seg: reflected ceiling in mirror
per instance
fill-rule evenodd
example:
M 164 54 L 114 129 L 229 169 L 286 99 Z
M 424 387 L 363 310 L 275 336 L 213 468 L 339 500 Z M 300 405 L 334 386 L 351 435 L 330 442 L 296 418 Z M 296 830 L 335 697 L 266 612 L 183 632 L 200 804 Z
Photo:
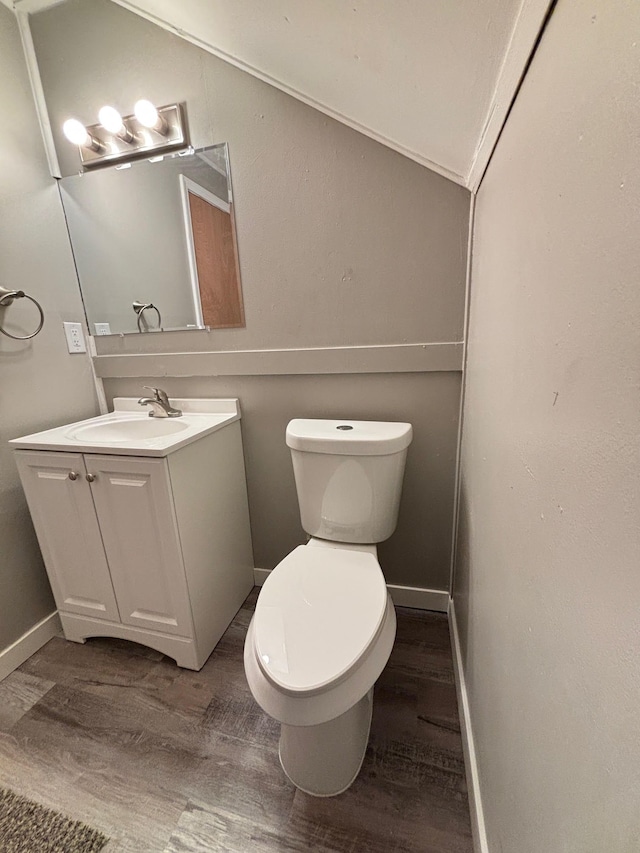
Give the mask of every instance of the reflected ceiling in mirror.
M 121 167 L 114 167 L 62 178 L 59 185 L 88 322 L 90 334 L 139 333 L 202 328 L 236 328 L 245 326 L 227 144 L 222 144 Z

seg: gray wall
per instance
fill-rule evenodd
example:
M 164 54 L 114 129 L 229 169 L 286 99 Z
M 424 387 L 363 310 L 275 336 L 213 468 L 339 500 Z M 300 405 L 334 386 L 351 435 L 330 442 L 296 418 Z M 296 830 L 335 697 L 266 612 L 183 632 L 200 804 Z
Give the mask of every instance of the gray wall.
M 0 651 L 55 609 L 8 442 L 9 438 L 96 413 L 89 359 L 83 355 L 67 355 L 61 321 L 82 319 L 82 309 L 56 185 L 49 175 L 40 136 L 14 15 L 0 4 L 0 107 L 10 130 L 3 136 L 0 164 L 0 285 L 23 289 L 41 301 L 47 315 L 43 331 L 31 342 L 16 342 L 0 335 Z M 27 305 L 21 302 L 0 312 L 0 322 L 16 334 L 30 333 L 37 318 Z
M 32 28 L 48 106 L 55 130 L 70 113 L 90 123 L 102 103 L 112 103 L 126 114 L 140 96 L 158 102 L 187 101 L 192 141 L 199 146 L 228 140 L 229 146 L 247 329 L 98 339 L 101 353 L 324 347 L 457 341 L 462 335 L 469 192 L 265 84 L 105 0 L 70 0 L 33 17 Z M 301 537 L 290 463 L 283 439 L 287 417 L 310 414 L 411 420 L 416 428 L 400 528 L 381 553 L 389 581 L 440 589 L 448 586 L 459 389 L 459 373 L 390 374 L 365 376 L 229 378 L 171 379 L 171 356 L 158 360 L 171 393 L 224 394 L 242 397 L 256 564 L 269 569 Z M 65 173 L 77 170 L 76 151 L 58 135 L 58 150 Z M 108 392 L 137 394 L 145 376 L 136 381 L 110 379 Z
M 638 114 L 640 6 L 630 1 L 560 0 L 494 155 L 477 199 L 462 463 L 463 498 L 455 597 L 491 853 L 633 853 L 640 849 L 640 618 L 640 467 L 639 463 L 640 309 L 640 163 Z
M 408 421 L 414 425 L 414 440 L 409 450 L 398 528 L 393 537 L 380 546 L 380 559 L 388 582 L 444 589 L 448 586 L 453 489 L 460 383 L 458 373 L 413 374 L 306 376 L 258 376 L 167 379 L 161 383 L 173 396 L 239 397 L 242 411 L 242 425 L 255 562 L 258 568 L 271 568 L 295 546 L 307 540 L 301 528 L 290 456 L 285 443 L 285 426 L 292 417 L 352 418 Z M 141 383 L 158 384 L 157 379 L 109 380 L 105 385 L 108 395 L 138 396 Z
M 192 140 L 197 146 L 228 141 L 247 328 L 219 331 L 212 338 L 214 349 L 327 346 L 461 340 L 462 329 L 469 192 L 241 71 L 106 0 L 69 0 L 32 18 L 32 32 L 63 173 L 78 171 L 78 152 L 58 133 L 64 119 L 73 114 L 90 123 L 103 103 L 112 103 L 126 114 L 143 95 L 159 103 L 186 100 Z M 195 333 L 193 349 L 207 348 Z

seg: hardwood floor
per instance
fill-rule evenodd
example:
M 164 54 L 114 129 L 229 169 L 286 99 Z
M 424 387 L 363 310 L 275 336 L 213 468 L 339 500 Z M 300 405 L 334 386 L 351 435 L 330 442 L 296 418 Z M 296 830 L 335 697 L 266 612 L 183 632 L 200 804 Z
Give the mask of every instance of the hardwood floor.
M 391 659 L 376 686 L 371 736 L 362 771 L 352 787 L 337 798 L 319 799 L 303 794 L 286 780 L 277 759 L 279 728 L 253 701 L 245 680 L 242 654 L 244 639 L 258 591 L 254 589 L 200 673 L 181 669 L 160 653 L 120 640 L 94 639 L 81 646 L 56 637 L 0 684 L 0 784 L 95 827 L 110 837 L 105 853 L 203 853 L 207 851 L 258 853 L 317 851 L 321 853 L 472 853 L 467 795 L 447 621 L 445 615 L 398 608 L 398 632 Z

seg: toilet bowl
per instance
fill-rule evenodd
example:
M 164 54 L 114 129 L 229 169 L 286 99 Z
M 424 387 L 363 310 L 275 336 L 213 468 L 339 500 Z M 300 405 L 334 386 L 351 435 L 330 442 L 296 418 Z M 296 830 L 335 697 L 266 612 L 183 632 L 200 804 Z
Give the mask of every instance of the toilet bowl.
M 303 525 L 311 537 L 307 545 L 296 547 L 269 575 L 262 588 L 246 638 L 244 652 L 245 671 L 252 694 L 264 711 L 281 723 L 279 755 L 283 771 L 298 788 L 315 796 L 334 796 L 347 789 L 357 776 L 366 751 L 372 714 L 373 688 L 392 651 L 396 627 L 395 611 L 377 557 L 376 543 L 392 533 L 396 523 L 404 462 L 411 435 L 411 425 L 348 421 L 291 421 L 286 439 L 294 454 L 294 469 Z

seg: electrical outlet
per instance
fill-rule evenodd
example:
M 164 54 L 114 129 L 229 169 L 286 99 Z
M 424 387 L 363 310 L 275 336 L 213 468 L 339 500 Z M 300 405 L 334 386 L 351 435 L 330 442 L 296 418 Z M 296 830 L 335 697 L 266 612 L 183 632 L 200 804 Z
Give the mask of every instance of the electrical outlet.
M 86 346 L 81 323 L 71 322 L 64 322 L 63 325 L 69 353 L 86 353 Z
M 96 336 L 105 335 L 111 335 L 110 324 L 105 322 L 106 323 L 94 323 L 95 334 Z

